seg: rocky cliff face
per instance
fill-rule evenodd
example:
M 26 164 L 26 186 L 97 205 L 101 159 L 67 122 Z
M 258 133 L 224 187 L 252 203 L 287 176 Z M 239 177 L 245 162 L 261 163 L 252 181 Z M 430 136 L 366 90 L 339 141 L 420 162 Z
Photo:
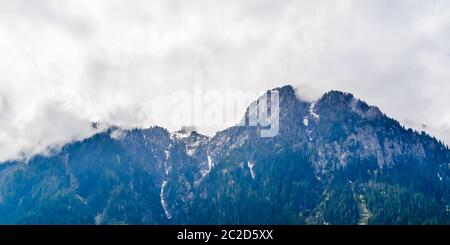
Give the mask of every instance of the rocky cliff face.
M 217 133 L 211 139 L 190 129 L 171 133 L 160 127 L 145 129 L 125 130 L 113 128 L 82 141 L 66 145 L 60 152 L 48 157 L 36 156 L 27 163 L 12 162 L 0 164 L 0 223 L 84 223 L 107 224 L 117 223 L 136 224 L 336 224 L 446 224 L 450 222 L 450 151 L 444 144 L 422 132 L 405 129 L 396 121 L 387 117 L 377 108 L 357 99 L 353 95 L 337 91 L 330 91 L 314 102 L 300 101 L 291 85 L 273 90 L 279 93 L 279 135 L 269 138 L 259 137 L 263 126 L 236 126 Z M 243 120 L 248 121 L 250 107 Z

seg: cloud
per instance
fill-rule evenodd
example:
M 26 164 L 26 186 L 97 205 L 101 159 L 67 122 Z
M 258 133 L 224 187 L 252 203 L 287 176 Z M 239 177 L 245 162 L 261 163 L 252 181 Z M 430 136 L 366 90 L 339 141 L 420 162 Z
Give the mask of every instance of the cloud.
M 351 92 L 370 103 L 378 106 L 390 116 L 405 122 L 410 121 L 428 125 L 429 131 L 449 143 L 450 112 L 448 92 L 450 88 L 450 46 L 450 3 L 446 1 L 405 1 L 372 0 L 338 1 L 246 0 L 215 1 L 201 0 L 194 1 L 92 0 L 20 0 L 14 1 L 0 0 L 0 94 L 0 160 L 40 152 L 51 146 L 58 145 L 93 134 L 90 121 L 100 121 L 119 125 L 145 127 L 156 124 L 175 130 L 186 122 L 172 122 L 170 97 L 178 90 L 192 91 L 194 84 L 201 83 L 206 91 L 260 91 L 289 83 L 323 92 L 334 89 Z M 200 130 L 210 134 L 222 128 L 197 126 Z
M 104 127 L 95 128 L 91 126 L 91 122 L 67 111 L 64 107 L 63 102 L 59 101 L 53 101 L 49 100 L 44 103 L 35 107 L 33 115 L 13 115 L 9 114 L 5 117 L 1 119 L 0 124 L 2 129 L 0 140 L 1 149 L 0 154 L 0 158 L 5 159 L 26 159 L 36 154 L 46 154 L 50 153 L 54 150 L 60 148 L 64 143 L 75 140 L 79 140 L 105 129 Z M 13 116 L 11 119 L 9 116 Z
M 314 102 L 320 99 L 324 93 L 320 90 L 316 88 L 305 85 L 300 85 L 295 88 L 296 90 L 296 94 L 297 98 L 303 101 L 312 102 Z

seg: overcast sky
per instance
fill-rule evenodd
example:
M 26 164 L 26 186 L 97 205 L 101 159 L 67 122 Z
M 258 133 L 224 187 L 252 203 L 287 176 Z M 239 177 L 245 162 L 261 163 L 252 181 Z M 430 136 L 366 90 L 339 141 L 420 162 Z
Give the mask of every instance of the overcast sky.
M 170 100 L 174 90 L 192 91 L 197 83 L 206 91 L 261 91 L 285 84 L 290 84 L 322 92 L 333 89 L 349 92 L 373 105 L 378 105 L 383 112 L 407 125 L 428 125 L 428 132 L 450 143 L 450 1 L 416 0 L 397 1 L 387 0 L 324 1 L 254 0 L 191 1 L 95 0 L 0 0 L 0 160 L 28 156 L 67 142 L 93 134 L 89 124 L 93 120 L 113 124 L 144 127 L 159 125 L 173 130 L 187 122 L 170 120 L 174 104 Z M 221 128 L 199 126 L 200 131 L 210 134 Z

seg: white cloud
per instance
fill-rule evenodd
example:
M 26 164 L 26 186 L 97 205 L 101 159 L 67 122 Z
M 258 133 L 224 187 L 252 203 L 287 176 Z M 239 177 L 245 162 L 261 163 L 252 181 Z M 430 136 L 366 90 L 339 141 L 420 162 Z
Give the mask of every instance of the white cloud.
M 15 158 L 22 152 L 36 153 L 51 145 L 57 145 L 92 134 L 89 122 L 96 120 L 129 126 L 145 126 L 157 124 L 173 130 L 182 125 L 171 122 L 170 96 L 175 89 L 191 91 L 194 83 L 202 83 L 205 89 L 219 91 L 230 90 L 259 91 L 289 83 L 311 87 L 321 91 L 336 89 L 347 91 L 379 107 L 389 115 L 400 120 L 427 124 L 430 131 L 450 143 L 450 99 L 448 95 L 450 72 L 450 6 L 448 1 L 400 1 L 376 0 L 334 1 L 244 0 L 214 1 L 72 0 L 0 0 L 0 102 L 0 160 Z M 201 130 L 211 133 L 219 128 L 203 128 Z

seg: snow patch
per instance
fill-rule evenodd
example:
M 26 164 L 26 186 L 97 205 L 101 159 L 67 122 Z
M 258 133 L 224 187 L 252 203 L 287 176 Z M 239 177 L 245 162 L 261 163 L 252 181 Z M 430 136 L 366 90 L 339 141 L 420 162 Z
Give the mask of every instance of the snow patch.
M 208 169 L 211 170 L 213 166 L 213 164 L 211 156 L 209 154 L 207 155 L 208 163 Z
M 187 155 L 192 156 L 196 153 L 199 146 L 207 143 L 207 139 L 200 139 L 190 144 L 186 144 L 186 151 Z
M 308 112 L 309 114 L 304 117 L 303 122 L 304 126 L 308 127 L 310 124 L 310 119 L 314 120 L 318 120 L 319 119 L 319 115 L 315 112 L 315 102 L 313 102 L 312 104 L 311 102 Z
M 442 176 L 438 173 L 437 174 L 437 176 L 440 182 L 441 181 L 443 180 Z
M 190 131 L 189 133 L 182 131 L 179 131 L 171 133 L 171 138 L 174 139 L 182 139 L 186 138 L 190 136 Z
M 303 120 L 303 124 L 306 126 L 310 125 L 309 124 L 309 122 L 308 118 L 305 117 Z
M 164 162 L 164 170 L 166 175 L 168 175 L 172 169 L 171 166 L 168 165 L 167 162 L 168 161 Z
M 164 151 L 165 157 L 165 161 L 164 159 L 163 165 L 166 176 L 169 174 L 172 169 L 170 165 L 168 163 L 170 156 L 170 150 L 172 146 L 172 144 L 170 144 Z
M 359 216 L 358 225 L 367 225 L 369 220 L 372 215 L 367 206 L 365 197 L 363 196 L 365 195 L 360 194 L 359 199 L 358 210 L 359 208 Z
M 103 214 L 99 213 L 95 216 L 94 221 L 95 219 L 95 224 L 98 225 L 102 224 L 103 222 L 103 218 L 104 220 Z
M 86 204 L 87 204 L 87 201 L 79 195 L 77 194 L 75 194 L 75 196 L 81 203 Z
M 311 103 L 309 110 L 309 114 L 315 119 L 316 119 L 316 120 L 320 118 L 320 117 L 315 111 L 315 107 L 316 103 Z
M 169 152 L 170 154 L 169 150 L 165 150 L 164 153 L 165 151 L 165 160 L 168 160 L 169 156 Z
M 254 171 L 254 162 L 252 161 L 248 161 L 248 164 L 247 165 L 250 171 L 250 173 L 253 179 L 255 179 L 256 175 Z
M 308 140 L 311 141 L 313 140 L 312 134 L 312 130 L 307 129 L 306 132 L 307 132 Z
M 121 129 L 116 129 L 110 133 L 110 137 L 115 140 L 120 140 L 125 136 L 125 132 Z
M 196 182 L 197 184 L 201 182 L 202 179 L 209 174 L 213 167 L 213 164 L 211 156 L 208 153 L 207 155 L 207 169 L 202 169 L 200 172 L 200 173 L 202 177 L 202 178 L 201 178 L 197 181 Z
M 165 214 L 167 218 L 167 219 L 171 219 L 172 217 L 169 211 L 168 210 L 168 206 L 165 199 L 164 194 L 164 190 L 167 184 L 167 181 L 165 180 L 162 182 L 160 195 L 161 203 L 161 204 L 164 210 Z
M 188 148 L 187 147 L 186 152 L 188 156 L 193 156 L 195 154 L 196 150 L 196 148 Z

